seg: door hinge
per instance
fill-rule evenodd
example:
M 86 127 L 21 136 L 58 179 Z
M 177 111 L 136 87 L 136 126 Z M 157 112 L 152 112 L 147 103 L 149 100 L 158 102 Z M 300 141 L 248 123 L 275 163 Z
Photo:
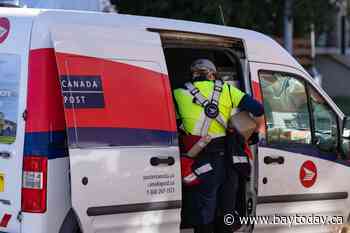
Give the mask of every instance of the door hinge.
M 20 211 L 17 216 L 17 220 L 20 222 L 22 222 L 23 216 L 22 211 Z
M 27 109 L 23 111 L 25 112 L 22 113 L 22 116 L 25 122 L 27 119 L 28 112 Z

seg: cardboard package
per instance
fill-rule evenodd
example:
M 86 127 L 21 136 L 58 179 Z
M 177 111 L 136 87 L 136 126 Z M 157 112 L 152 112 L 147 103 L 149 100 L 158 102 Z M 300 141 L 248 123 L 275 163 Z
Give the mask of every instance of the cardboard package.
M 228 127 L 231 128 L 233 128 L 240 132 L 241 136 L 242 134 L 247 141 L 253 133 L 256 129 L 257 125 L 248 112 L 244 111 L 242 111 L 235 114 L 230 118 Z

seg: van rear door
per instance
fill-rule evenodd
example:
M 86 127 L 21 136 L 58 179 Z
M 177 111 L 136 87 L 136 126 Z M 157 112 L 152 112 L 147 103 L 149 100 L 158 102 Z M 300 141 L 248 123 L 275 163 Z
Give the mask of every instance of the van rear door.
M 142 29 L 134 30 L 127 28 L 112 28 L 72 24 L 74 25 L 55 25 L 51 29 L 61 83 L 68 137 L 71 175 L 72 205 L 80 220 L 83 232 L 89 233 L 96 232 L 119 232 L 130 233 L 139 232 L 148 233 L 165 232 L 172 233 L 179 232 L 181 195 L 181 180 L 178 147 L 176 137 L 176 123 L 168 77 L 159 34 Z
M 25 110 L 28 70 L 28 56 L 31 26 L 32 23 L 30 18 L 22 17 L 2 17 L 0 20 L 0 232 L 7 232 L 16 233 L 20 232 L 20 223 L 17 218 L 21 210 L 21 195 L 22 173 L 23 150 L 24 140 L 24 121 L 22 116 Z

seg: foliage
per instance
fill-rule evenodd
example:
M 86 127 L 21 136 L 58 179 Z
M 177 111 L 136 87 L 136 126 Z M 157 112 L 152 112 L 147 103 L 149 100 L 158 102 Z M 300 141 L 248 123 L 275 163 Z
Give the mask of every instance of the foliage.
M 281 36 L 283 31 L 283 10 L 284 0 L 208 0 L 204 1 L 198 0 L 132 0 L 112 0 L 112 3 L 116 4 L 120 13 L 132 14 L 190 20 L 203 22 L 219 24 L 223 23 L 219 6 L 221 6 L 226 24 L 232 26 L 247 28 L 272 35 Z M 294 25 L 295 35 L 299 37 L 307 35 L 310 28 L 310 24 L 314 22 L 317 32 L 322 32 L 326 31 L 333 26 L 334 21 L 335 5 L 328 0 L 294 0 Z

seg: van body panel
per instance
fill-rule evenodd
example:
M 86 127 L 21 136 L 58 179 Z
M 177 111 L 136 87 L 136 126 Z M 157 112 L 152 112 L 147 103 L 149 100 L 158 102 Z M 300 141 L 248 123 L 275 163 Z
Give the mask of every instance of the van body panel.
M 42 143 L 43 138 L 47 137 L 46 141 L 50 139 L 49 134 L 53 134 L 53 132 L 64 141 L 65 125 L 64 114 L 63 107 L 61 103 L 61 97 L 60 86 L 58 78 L 58 72 L 55 57 L 54 48 L 42 48 L 40 49 L 31 49 L 30 52 L 29 62 L 28 91 L 27 109 L 28 113 L 26 124 L 26 135 L 32 138 L 32 140 L 28 140 L 28 145 L 24 148 L 28 151 L 24 154 L 29 154 L 34 153 L 29 151 L 31 148 L 37 146 L 32 142 L 36 138 L 41 140 L 34 141 L 41 146 L 49 143 Z M 64 155 L 64 148 L 61 148 L 60 152 L 49 153 L 53 156 Z M 33 31 L 33 40 L 37 37 Z M 43 155 L 50 156 L 49 154 L 43 152 Z M 35 148 L 31 150 L 39 150 Z
M 47 210 L 44 214 L 28 213 L 22 212 L 22 220 L 21 224 L 22 228 L 22 232 L 49 233 L 47 232 L 58 233 L 61 226 L 68 212 L 71 207 L 71 194 L 69 190 L 69 161 L 68 157 L 58 158 L 48 160 L 48 181 L 47 206 Z
M 153 32 L 149 32 L 143 29 L 117 28 L 112 28 L 106 25 L 105 27 L 100 27 L 93 25 L 79 26 L 68 24 L 51 24 L 50 30 L 52 33 L 56 52 L 60 52 L 64 54 L 81 55 L 88 57 L 92 57 L 109 60 L 115 60 L 122 59 L 123 63 L 166 74 L 166 70 L 163 70 L 166 66 L 158 33 Z M 103 51 L 101 45 L 98 41 L 114 42 L 109 46 L 104 46 Z M 159 63 L 158 66 L 149 66 L 147 61 L 151 61 Z M 114 37 L 122 31 L 123 35 L 116 38 Z M 76 41 L 78 39 L 79 43 L 69 43 L 66 41 Z M 138 62 L 145 61 L 145 65 Z M 76 32 L 74 34 L 70 33 L 72 31 Z M 88 32 L 90 36 L 85 36 Z
M 70 149 L 70 157 L 72 170 L 71 174 L 72 180 L 72 204 L 74 209 L 79 217 L 84 232 L 114 232 L 118 231 L 131 233 L 140 230 L 143 232 L 161 232 L 165 229 L 170 232 L 179 232 L 181 189 L 180 183 L 181 179 L 179 172 L 175 171 L 179 168 L 179 160 L 176 158 L 174 168 L 166 166 L 154 167 L 150 165 L 150 159 L 154 156 L 174 157 L 178 152 L 177 147 L 169 148 L 162 149 L 154 148 L 131 148 L 88 150 L 78 149 Z M 82 184 L 84 176 L 89 180 L 87 185 Z
M 139 230 L 143 232 L 160 232 L 166 229 L 170 232 L 178 232 L 180 223 L 181 185 L 179 154 L 177 145 L 175 116 L 171 96 L 171 92 L 159 35 L 145 30 L 128 30 L 105 27 L 100 28 L 80 25 L 56 25 L 51 32 L 61 84 L 68 138 L 71 174 L 72 206 L 78 216 L 84 232 L 134 232 Z M 164 164 L 153 164 L 153 160 L 171 161 Z M 67 34 L 67 28 L 75 32 Z M 104 43 L 96 43 L 102 37 Z
M 34 41 L 41 41 L 45 31 L 36 17 L 33 23 L 31 46 L 29 53 L 29 64 L 27 106 L 27 116 L 25 133 L 24 154 L 44 157 L 48 159 L 47 190 L 47 207 L 45 213 L 22 213 L 22 232 L 34 232 L 39 233 L 58 232 L 71 206 L 69 179 L 69 161 L 66 140 L 64 113 L 56 63 L 54 49 L 48 44 L 42 43 L 40 47 L 33 48 Z
M 0 158 L 1 187 L 0 194 L 0 220 L 5 220 L 5 215 L 10 216 L 5 227 L 0 227 L 0 231 L 11 232 L 15 233 L 20 232 L 20 222 L 16 219 L 21 210 L 22 167 L 25 124 L 22 115 L 26 108 L 27 79 L 28 73 L 28 61 L 30 42 L 30 35 L 32 24 L 32 17 L 22 17 L 10 16 L 5 18 L 9 21 L 8 36 L 0 45 L 0 51 L 2 71 L 0 75 L 1 91 L 1 103 L 0 112 L 2 112 L 3 122 L 1 129 L 1 136 L 0 151 L 2 156 Z

